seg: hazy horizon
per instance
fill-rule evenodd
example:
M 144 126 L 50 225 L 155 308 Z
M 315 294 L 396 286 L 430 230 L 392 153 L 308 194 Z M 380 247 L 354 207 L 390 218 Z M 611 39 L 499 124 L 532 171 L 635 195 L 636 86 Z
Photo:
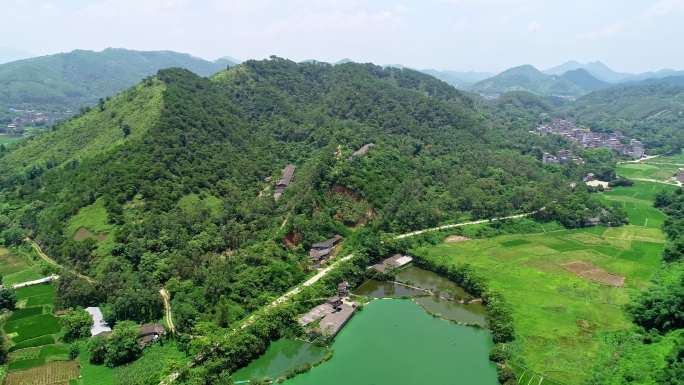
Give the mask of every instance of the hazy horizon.
M 0 46 L 39 55 L 67 52 L 75 49 L 100 50 L 110 47 L 144 50 L 173 50 L 212 60 L 225 56 L 247 59 L 259 59 L 274 55 L 300 61 L 312 59 L 333 62 L 346 58 L 359 62 L 372 62 L 378 64 L 399 64 L 418 69 L 495 72 L 528 63 L 542 70 L 573 60 L 584 62 L 601 61 L 616 71 L 633 73 L 659 70 L 663 68 L 684 69 L 684 49 L 672 42 L 672 36 L 684 34 L 684 26 L 679 22 L 684 14 L 684 0 L 634 1 L 624 2 L 610 0 L 599 3 L 587 0 L 555 4 L 538 0 L 429 0 L 425 1 L 293 0 L 287 2 L 271 0 L 204 0 L 72 0 L 32 2 L 24 0 L 8 0 L 4 7 L 5 21 L 0 27 L 0 34 L 13 39 L 0 40 Z

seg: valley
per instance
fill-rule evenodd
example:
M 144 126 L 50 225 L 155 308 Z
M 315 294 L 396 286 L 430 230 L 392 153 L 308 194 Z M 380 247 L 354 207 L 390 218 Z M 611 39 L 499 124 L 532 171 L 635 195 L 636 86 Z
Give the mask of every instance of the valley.
M 181 68 L 164 69 L 48 130 L 0 151 L 0 230 L 3 288 L 2 332 L 7 361 L 2 370 L 4 384 L 61 385 L 201 385 L 282 381 L 287 384 L 353 383 L 394 384 L 439 383 L 557 385 L 618 384 L 630 377 L 654 385 L 666 374 L 681 328 L 651 317 L 651 305 L 672 300 L 670 287 L 680 259 L 678 184 L 674 179 L 684 161 L 677 145 L 677 155 L 627 127 L 625 134 L 600 134 L 585 128 L 536 134 L 540 121 L 567 116 L 566 106 L 551 106 L 544 97 L 515 91 L 490 102 L 414 70 L 353 63 L 300 63 L 274 56 L 266 60 L 250 60 L 205 78 Z M 93 336 L 91 315 L 83 309 L 98 308 L 104 332 Z M 588 176 L 606 179 L 600 188 L 584 187 Z M 15 289 L 11 286 L 48 277 L 50 282 Z M 595 144 L 566 137 L 578 130 Z M 566 151 L 576 155 L 578 161 L 559 161 Z M 643 159 L 644 150 L 661 156 Z M 304 313 L 314 318 L 302 323 Z

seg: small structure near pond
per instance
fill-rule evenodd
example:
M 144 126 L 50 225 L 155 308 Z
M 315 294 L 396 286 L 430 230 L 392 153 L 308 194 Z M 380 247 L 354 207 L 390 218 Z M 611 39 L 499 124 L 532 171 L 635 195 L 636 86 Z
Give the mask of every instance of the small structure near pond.
M 90 315 L 93 320 L 93 324 L 91 327 L 91 336 L 96 336 L 104 334 L 109 334 L 112 330 L 104 319 L 101 309 L 98 307 L 88 307 L 84 310 Z
M 409 256 L 401 254 L 395 254 L 390 257 L 385 259 L 381 263 L 373 265 L 370 267 L 376 270 L 381 273 L 385 273 L 386 271 L 402 267 L 412 262 L 413 258 Z
M 336 336 L 337 334 L 352 316 L 357 307 L 356 302 L 351 302 L 339 297 L 332 297 L 322 304 L 315 307 L 308 312 L 304 314 L 298 319 L 298 323 L 303 327 L 308 327 L 310 332 L 332 338 Z M 318 326 L 315 325 L 318 320 Z

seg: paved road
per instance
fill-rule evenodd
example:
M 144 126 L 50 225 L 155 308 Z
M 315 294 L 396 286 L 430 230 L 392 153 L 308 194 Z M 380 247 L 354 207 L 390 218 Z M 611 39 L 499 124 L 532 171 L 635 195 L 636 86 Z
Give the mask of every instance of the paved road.
M 53 274 L 52 275 L 39 279 L 25 282 L 19 283 L 12 285 L 12 289 L 17 289 L 32 286 L 51 282 L 55 280 L 59 279 L 59 275 Z
M 36 252 L 43 260 L 52 265 L 61 269 L 68 271 L 92 284 L 96 283 L 95 280 L 76 271 L 72 269 L 66 267 L 60 264 L 55 260 L 48 256 L 42 249 L 39 244 L 38 244 L 33 240 L 27 237 L 25 239 L 33 248 Z
M 304 288 L 314 284 L 324 277 L 331 271 L 341 263 L 349 260 L 354 256 L 351 254 L 337 260 L 329 266 L 321 270 L 315 275 L 273 301 L 269 304 L 254 312 L 251 316 L 244 320 L 239 328 L 236 328 L 230 331 L 235 332 L 236 330 L 243 329 L 252 324 L 256 319 L 256 318 L 262 311 L 270 309 L 282 304 L 300 292 Z M 159 385 L 170 385 L 177 379 L 181 372 L 174 372 L 161 381 Z
M 453 228 L 461 227 L 469 225 L 480 224 L 490 222 L 500 221 L 509 219 L 513 219 L 526 217 L 534 214 L 543 209 L 542 209 L 527 213 L 520 214 L 503 217 L 466 222 L 454 224 L 445 225 L 411 232 L 399 235 L 394 237 L 394 239 L 400 239 L 414 236 L 429 232 L 438 231 Z

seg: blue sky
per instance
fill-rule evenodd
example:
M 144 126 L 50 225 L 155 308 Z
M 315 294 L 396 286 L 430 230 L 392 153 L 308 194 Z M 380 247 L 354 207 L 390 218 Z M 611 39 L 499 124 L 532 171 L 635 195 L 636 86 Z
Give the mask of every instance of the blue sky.
M 543 0 L 186 0 L 0 0 L 4 17 L 0 27 L 0 46 L 16 48 L 38 54 L 61 52 L 79 48 L 99 50 L 110 46 L 147 50 L 171 49 L 211 59 L 226 55 L 242 59 L 266 57 L 273 54 L 295 60 L 313 59 L 335 61 L 344 58 L 380 64 L 402 64 L 416 68 L 497 71 L 516 65 L 529 64 L 545 68 L 570 60 L 589 61 L 600 60 L 617 70 L 635 72 L 664 68 L 684 69 L 684 45 L 680 42 L 684 33 L 684 0 L 577 0 L 571 1 Z

